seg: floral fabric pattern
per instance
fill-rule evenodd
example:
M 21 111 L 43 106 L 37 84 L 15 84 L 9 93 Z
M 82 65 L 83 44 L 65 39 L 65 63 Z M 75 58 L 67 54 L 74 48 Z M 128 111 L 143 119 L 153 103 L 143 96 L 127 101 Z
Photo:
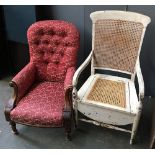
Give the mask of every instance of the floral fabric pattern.
M 65 90 L 70 86 L 72 86 L 72 80 L 76 69 L 74 68 L 76 67 L 71 67 L 69 68 L 68 68 L 65 80 L 64 86 Z
M 15 82 L 18 88 L 18 92 L 17 101 L 19 101 L 26 93 L 31 85 L 32 85 L 35 79 L 36 69 L 33 63 L 30 63 L 28 64 L 12 79 L 13 82 Z
M 50 127 L 55 126 L 53 127 L 58 127 L 62 126 L 62 112 L 64 105 L 64 85 L 63 83 L 53 82 L 42 82 L 40 83 L 36 83 L 30 90 L 20 101 L 16 107 L 11 111 L 11 119 L 16 122 L 22 123 L 29 125 L 44 127 Z

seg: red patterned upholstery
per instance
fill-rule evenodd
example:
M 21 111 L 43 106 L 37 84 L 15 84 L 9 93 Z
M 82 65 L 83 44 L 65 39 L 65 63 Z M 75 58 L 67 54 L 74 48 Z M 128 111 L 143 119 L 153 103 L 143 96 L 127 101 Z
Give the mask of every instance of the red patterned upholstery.
M 22 98 L 18 104 L 18 106 L 11 111 L 11 119 L 16 122 L 22 123 L 29 125 L 44 127 L 50 127 L 54 126 L 57 127 L 62 126 L 62 112 L 64 105 L 64 85 L 63 83 L 53 82 L 40 82 L 42 83 L 35 84 L 26 95 Z
M 67 70 L 70 67 L 75 66 L 76 62 L 77 52 L 78 47 L 79 49 L 79 34 L 77 30 L 74 25 L 68 23 L 63 21 L 57 21 L 53 20 L 55 21 L 44 21 L 38 22 L 31 26 L 28 31 L 28 40 L 30 49 L 30 53 L 31 61 L 35 63 L 37 70 L 37 77 L 39 81 L 64 81 Z
M 32 85 L 35 80 L 36 69 L 33 63 L 30 63 L 24 67 L 12 80 L 14 82 L 15 82 L 18 87 L 18 93 L 17 100 L 19 101 L 28 90 L 31 85 Z
M 64 83 L 64 88 L 66 89 L 71 86 L 72 86 L 72 81 L 75 71 L 75 67 L 71 67 L 69 68 L 68 68 L 66 76 Z
M 62 114 L 64 106 L 64 94 L 67 87 L 71 85 L 73 76 L 74 75 L 77 55 L 77 52 L 79 48 L 79 32 L 73 24 L 64 21 L 52 20 L 46 21 L 40 21 L 33 24 L 29 29 L 27 33 L 30 53 L 30 63 L 20 72 L 14 77 L 12 81 L 15 82 L 18 88 L 17 102 L 17 106 L 11 111 L 10 116 L 11 120 L 18 123 L 36 126 L 45 127 L 58 127 L 62 126 L 63 122 Z

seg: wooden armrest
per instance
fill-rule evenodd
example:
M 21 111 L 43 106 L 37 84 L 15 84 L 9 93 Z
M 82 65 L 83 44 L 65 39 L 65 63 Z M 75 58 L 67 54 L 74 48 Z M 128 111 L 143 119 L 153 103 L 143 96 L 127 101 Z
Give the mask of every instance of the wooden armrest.
M 73 112 L 72 109 L 73 109 L 72 104 L 72 91 L 73 87 L 71 86 L 72 87 L 68 87 L 65 91 L 65 106 L 63 110 L 63 118 L 64 122 L 63 123 L 65 124 L 63 124 L 65 128 L 66 133 L 70 132 L 71 130 L 71 124 L 72 120 L 71 122 L 72 118 L 72 115 L 73 117 L 72 112 Z
M 144 98 L 144 82 L 141 70 L 139 61 L 138 60 L 137 70 L 137 74 L 139 89 L 139 100 Z
M 71 85 L 69 88 L 68 86 L 66 90 L 65 91 L 65 104 L 64 111 L 71 111 L 73 109 L 72 104 L 72 92 L 73 88 Z
M 11 111 L 14 107 L 14 101 L 15 100 L 11 99 L 9 101 L 5 103 L 5 107 L 4 111 L 5 117 L 7 121 L 10 121 L 10 113 Z
M 17 96 L 18 88 L 15 82 L 11 81 L 9 84 L 11 88 L 12 86 L 14 90 L 13 96 L 9 101 L 5 103 L 4 111 L 5 117 L 7 121 L 10 121 L 10 113 L 13 108 L 15 108 L 16 104 Z

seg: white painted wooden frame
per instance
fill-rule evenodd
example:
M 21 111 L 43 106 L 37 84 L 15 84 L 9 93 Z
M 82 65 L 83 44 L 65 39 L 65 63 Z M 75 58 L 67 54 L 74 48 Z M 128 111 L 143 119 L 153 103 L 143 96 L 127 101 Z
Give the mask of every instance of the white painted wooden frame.
M 93 120 L 80 119 L 83 121 L 109 128 L 127 132 L 131 133 L 130 144 L 132 144 L 135 137 L 141 113 L 142 107 L 142 100 L 144 97 L 144 84 L 143 77 L 141 71 L 139 59 L 139 57 L 144 36 L 147 25 L 150 23 L 151 19 L 147 16 L 140 14 L 132 12 L 118 11 L 99 11 L 91 13 L 90 17 L 91 17 L 93 23 L 92 34 L 92 50 L 88 57 L 87 58 L 83 63 L 77 70 L 73 78 L 73 107 L 75 111 L 76 123 L 78 123 L 78 111 L 81 107 L 78 108 L 78 105 L 81 105 L 81 101 L 78 95 L 76 87 L 77 87 L 78 79 L 81 73 L 91 61 L 91 75 L 94 75 L 95 73 L 95 69 L 99 69 L 115 71 L 123 73 L 126 73 L 131 75 L 131 81 L 134 82 L 135 78 L 136 73 L 137 75 L 139 87 L 139 93 L 138 97 L 139 101 L 139 106 L 136 114 L 131 116 L 132 126 L 132 130 L 130 131 L 125 129 L 119 128 L 117 126 L 106 124 L 102 122 L 95 121 L 95 119 Z M 94 43 L 95 22 L 100 19 L 116 19 L 130 21 L 138 22 L 142 23 L 144 27 L 143 30 L 139 47 L 138 54 L 134 71 L 134 73 L 126 72 L 127 71 L 115 70 L 110 68 L 94 67 L 93 63 L 94 63 L 93 57 Z M 89 107 L 89 105 L 82 105 L 84 106 Z M 119 114 L 123 116 L 123 113 L 121 113 Z M 98 109 L 101 110 L 103 109 Z

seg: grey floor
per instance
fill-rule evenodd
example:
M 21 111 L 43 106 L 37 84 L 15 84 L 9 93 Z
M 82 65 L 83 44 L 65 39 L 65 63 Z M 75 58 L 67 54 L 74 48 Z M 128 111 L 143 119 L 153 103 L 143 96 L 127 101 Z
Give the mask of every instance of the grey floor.
M 152 112 L 151 110 L 152 104 L 149 99 L 145 99 L 143 111 L 137 136 L 137 143 L 133 145 L 129 145 L 129 141 L 130 135 L 127 133 L 99 127 L 89 124 L 80 122 L 77 130 L 73 133 L 73 137 L 72 141 L 66 141 L 64 135 L 64 129 L 60 128 L 40 128 L 30 127 L 22 125 L 17 125 L 18 130 L 21 134 L 17 135 L 12 134 L 9 124 L 5 120 L 3 112 L 4 106 L 5 101 L 8 100 L 12 93 L 12 90 L 8 87 L 8 82 L 11 78 L 6 78 L 1 80 L 0 81 L 0 148 L 6 148 L 10 149 L 17 148 L 15 149 L 26 148 L 33 149 L 33 148 L 37 149 L 42 148 L 40 149 L 48 148 L 67 149 L 71 148 L 78 149 L 82 148 L 91 149 L 95 148 L 102 149 L 100 148 L 107 149 L 114 148 L 112 149 L 121 148 L 149 148 L 150 132 L 150 120 Z

